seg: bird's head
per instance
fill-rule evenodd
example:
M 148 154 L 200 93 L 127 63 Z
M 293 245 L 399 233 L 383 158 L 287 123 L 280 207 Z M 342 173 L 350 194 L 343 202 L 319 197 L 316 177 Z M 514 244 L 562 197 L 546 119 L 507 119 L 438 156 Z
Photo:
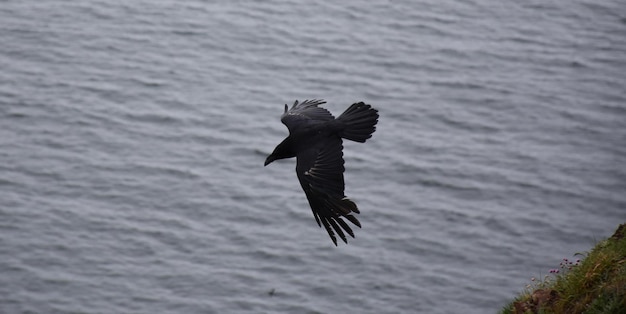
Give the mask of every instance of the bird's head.
M 276 160 L 294 157 L 296 157 L 296 153 L 293 148 L 293 139 L 289 136 L 283 140 L 265 160 L 265 166 Z
M 264 165 L 265 166 L 266 166 L 275 160 L 278 159 L 274 154 L 270 154 L 266 159 Z

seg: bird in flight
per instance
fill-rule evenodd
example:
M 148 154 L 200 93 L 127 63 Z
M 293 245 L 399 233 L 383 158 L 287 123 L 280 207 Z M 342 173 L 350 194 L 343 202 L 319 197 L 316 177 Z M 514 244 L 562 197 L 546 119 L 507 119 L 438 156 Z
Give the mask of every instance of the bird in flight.
M 353 213 L 360 213 L 355 203 L 344 195 L 344 176 L 343 144 L 342 139 L 346 139 L 362 143 L 371 137 L 379 118 L 378 111 L 367 104 L 360 102 L 352 104 L 346 111 L 336 118 L 327 110 L 319 107 L 325 100 L 304 100 L 301 104 L 296 100 L 290 110 L 285 103 L 285 110 L 281 118 L 282 123 L 286 125 L 289 131 L 289 136 L 283 140 L 265 160 L 265 166 L 278 159 L 296 157 L 296 174 L 305 193 L 317 223 L 320 227 L 324 226 L 334 244 L 338 245 L 335 233 L 347 244 L 346 233 L 354 238 L 354 234 L 351 228 L 342 218 L 346 219 L 355 225 L 361 227 L 360 223 Z

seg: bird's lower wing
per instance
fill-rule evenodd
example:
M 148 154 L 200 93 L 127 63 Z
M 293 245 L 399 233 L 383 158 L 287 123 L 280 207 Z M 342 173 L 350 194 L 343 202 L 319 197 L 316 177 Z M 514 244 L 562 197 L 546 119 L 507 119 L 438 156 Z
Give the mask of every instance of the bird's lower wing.
M 335 233 L 339 235 L 342 240 L 347 243 L 346 233 L 354 238 L 354 233 L 342 217 L 347 219 L 354 224 L 361 228 L 360 221 L 351 213 L 360 213 L 355 203 L 344 196 L 344 164 L 342 148 L 342 140 L 338 137 L 329 137 L 327 141 L 322 141 L 298 154 L 296 170 L 298 178 L 309 202 L 318 225 L 324 226 L 335 245 L 337 244 Z

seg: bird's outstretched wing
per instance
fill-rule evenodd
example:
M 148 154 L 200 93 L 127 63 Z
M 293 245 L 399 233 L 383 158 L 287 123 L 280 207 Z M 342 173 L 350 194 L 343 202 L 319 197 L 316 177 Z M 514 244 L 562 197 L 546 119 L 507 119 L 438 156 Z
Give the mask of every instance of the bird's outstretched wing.
M 354 238 L 354 233 L 342 217 L 347 219 L 354 224 L 361 228 L 360 221 L 351 213 L 360 213 L 355 203 L 344 196 L 344 164 L 341 137 L 329 137 L 327 141 L 320 141 L 297 154 L 297 163 L 296 168 L 297 176 L 306 195 L 318 225 L 324 226 L 335 245 L 337 245 L 336 232 L 346 244 L 347 240 L 344 231 Z
M 327 110 L 317 106 L 326 103 L 326 101 L 314 99 L 312 100 L 306 100 L 300 103 L 296 100 L 290 109 L 288 107 L 285 103 L 285 111 L 281 117 L 281 121 L 285 124 L 291 133 L 293 133 L 295 129 L 304 127 L 308 125 L 333 120 L 334 118 L 332 114 Z

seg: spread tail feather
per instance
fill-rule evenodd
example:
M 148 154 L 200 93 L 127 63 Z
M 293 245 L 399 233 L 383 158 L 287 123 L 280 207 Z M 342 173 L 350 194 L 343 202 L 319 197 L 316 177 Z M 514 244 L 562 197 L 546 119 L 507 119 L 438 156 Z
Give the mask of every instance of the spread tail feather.
M 372 133 L 376 130 L 376 126 L 379 116 L 377 110 L 373 108 L 369 105 L 362 102 L 352 104 L 344 113 L 343 113 L 336 119 L 345 125 L 345 127 L 339 134 L 343 138 L 354 141 L 363 143 L 372 136 Z

